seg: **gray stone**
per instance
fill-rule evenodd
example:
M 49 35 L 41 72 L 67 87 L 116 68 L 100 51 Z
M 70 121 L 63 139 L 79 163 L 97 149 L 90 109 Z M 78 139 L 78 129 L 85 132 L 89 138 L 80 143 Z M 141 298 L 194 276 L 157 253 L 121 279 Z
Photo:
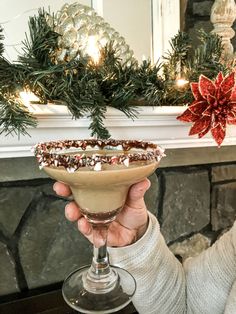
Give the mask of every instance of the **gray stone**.
M 193 13 L 194 15 L 203 16 L 209 16 L 210 18 L 211 8 L 213 4 L 213 1 L 201 1 L 203 2 L 199 2 L 193 3 Z
M 67 222 L 64 216 L 64 208 L 66 203 L 63 199 L 54 201 L 49 198 L 45 198 L 39 201 L 36 208 L 31 214 L 25 224 L 19 240 L 19 252 L 21 261 L 29 288 L 34 288 L 57 282 L 62 281 L 69 272 L 85 264 L 90 263 L 91 255 L 91 249 L 87 242 L 72 223 Z
M 49 184 L 44 184 L 40 186 L 31 187 L 27 186 L 17 187 L 4 187 L 0 188 L 0 229 L 6 237 L 11 237 L 14 233 L 19 223 L 27 208 L 34 198 L 39 192 L 43 192 L 49 195 L 56 195 L 52 188 L 52 183 L 47 183 Z
M 234 164 L 230 165 L 214 166 L 212 168 L 212 182 L 222 181 L 229 180 L 236 180 L 236 164 Z
M 44 171 L 40 171 L 35 157 L 23 157 L 21 158 L 10 158 L 0 159 L 0 165 L 1 173 L 0 182 L 4 182 L 22 180 L 28 180 L 38 178 L 44 178 L 48 177 Z
M 25 188 L 21 187 L 5 187 L 0 189 L 0 228 L 6 237 L 11 237 L 16 229 L 26 209 L 32 200 L 35 194 L 36 188 L 30 187 Z
M 1 296 L 17 292 L 19 292 L 19 289 L 16 278 L 14 261 L 13 260 L 7 249 L 6 245 L 0 242 L 0 296 Z
M 236 218 L 236 182 L 232 182 L 234 183 L 221 184 L 213 186 L 212 195 L 212 209 L 211 213 L 212 219 L 212 229 L 215 230 L 223 229 L 232 226 Z
M 154 214 L 155 215 L 157 214 L 158 200 L 158 196 L 159 188 L 157 175 L 154 172 L 149 178 L 151 185 L 149 189 L 145 194 L 144 199 L 148 210 Z
M 51 195 L 56 196 L 58 195 L 54 192 L 53 187 L 54 181 L 52 181 L 52 182 L 44 184 L 38 187 L 38 191 L 42 192 L 47 195 Z
M 166 157 L 161 160 L 159 167 L 162 168 L 168 167 L 185 166 L 194 165 L 207 164 L 227 162 L 235 162 L 236 150 L 236 145 L 229 146 L 223 146 L 219 149 L 217 146 L 209 147 L 197 147 L 191 148 L 169 149 L 165 149 Z
M 207 171 L 194 171 L 190 173 L 178 172 L 174 172 L 164 172 L 166 184 L 165 185 L 165 190 L 163 206 L 162 228 L 162 232 L 167 242 L 175 240 L 181 236 L 185 236 L 193 232 L 197 232 L 207 225 L 210 221 L 210 185 Z
M 189 257 L 193 257 L 198 255 L 203 251 L 210 247 L 211 241 L 210 239 L 203 235 L 199 233 L 181 242 L 177 242 L 173 244 L 169 247 L 173 254 L 178 255 L 182 257 L 182 261 L 186 260 Z
M 61 227 L 58 231 L 48 256 L 41 274 L 42 283 L 52 283 L 64 280 L 69 273 L 92 262 L 92 246 L 79 232 L 75 224 L 73 224 L 64 220 Z M 34 286 L 38 285 L 38 281 L 35 281 Z

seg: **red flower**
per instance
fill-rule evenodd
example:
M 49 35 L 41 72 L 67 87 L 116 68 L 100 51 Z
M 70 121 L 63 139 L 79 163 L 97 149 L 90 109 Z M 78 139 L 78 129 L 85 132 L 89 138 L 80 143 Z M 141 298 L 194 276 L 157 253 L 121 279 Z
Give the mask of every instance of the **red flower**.
M 200 75 L 198 83 L 191 83 L 191 89 L 195 99 L 181 115 L 177 117 L 177 119 L 185 122 L 194 122 L 190 130 L 189 135 L 193 135 L 198 134 L 199 139 L 200 138 L 210 131 L 214 139 L 219 146 L 221 145 L 225 137 L 227 124 L 236 124 L 236 100 L 235 71 L 225 77 L 220 72 L 214 82 L 203 75 Z

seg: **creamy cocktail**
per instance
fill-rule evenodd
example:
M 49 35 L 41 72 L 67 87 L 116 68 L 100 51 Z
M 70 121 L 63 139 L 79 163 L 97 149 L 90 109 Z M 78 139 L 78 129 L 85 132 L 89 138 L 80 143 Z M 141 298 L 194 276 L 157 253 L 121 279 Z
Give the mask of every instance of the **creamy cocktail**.
M 85 313 L 112 313 L 126 306 L 135 292 L 136 286 L 134 278 L 125 270 L 115 267 L 110 267 L 106 250 L 106 238 L 109 225 L 124 206 L 128 191 L 131 185 L 140 181 L 154 172 L 164 154 L 163 150 L 155 144 L 147 142 L 134 140 L 103 140 L 90 139 L 86 140 L 70 140 L 49 142 L 36 145 L 35 152 L 40 166 L 53 178 L 70 186 L 74 199 L 80 208 L 82 213 L 92 225 L 94 232 L 94 255 L 91 267 L 83 268 L 69 275 L 63 286 L 63 295 L 67 303 L 73 308 Z M 102 235 L 103 240 L 101 245 L 96 245 L 96 235 Z
M 96 171 L 82 168 L 75 172 L 71 173 L 64 169 L 45 167 L 44 170 L 52 177 L 58 180 L 69 184 L 75 200 L 83 213 L 85 215 L 92 220 L 106 220 L 116 215 L 123 207 L 129 187 L 133 184 L 143 179 L 154 171 L 156 167 L 156 163 L 152 162 L 142 162 L 140 161 L 129 167 L 113 165 L 107 166 L 102 170 Z

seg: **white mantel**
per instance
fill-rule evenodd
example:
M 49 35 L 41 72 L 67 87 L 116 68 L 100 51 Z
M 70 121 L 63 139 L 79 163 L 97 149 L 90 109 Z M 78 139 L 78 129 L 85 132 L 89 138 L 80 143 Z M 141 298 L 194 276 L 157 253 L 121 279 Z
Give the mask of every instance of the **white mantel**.
M 134 120 L 129 119 L 121 112 L 113 108 L 108 108 L 105 121 L 105 125 L 109 130 L 112 137 L 118 139 L 141 139 L 155 142 L 165 148 L 176 148 L 205 147 L 216 146 L 215 142 L 209 133 L 203 139 L 198 139 L 197 136 L 188 136 L 188 134 L 191 124 L 178 121 L 176 117 L 186 109 L 185 107 L 169 107 L 138 107 L 139 113 L 138 118 Z M 29 136 L 20 136 L 20 137 L 8 135 L 8 136 L 1 135 L 0 140 L 0 158 L 7 158 L 33 156 L 31 149 L 37 142 L 62 139 L 81 139 L 90 137 L 90 130 L 88 130 L 90 122 L 86 117 L 78 120 L 73 119 L 66 106 L 54 105 L 34 105 L 33 108 L 38 120 L 38 124 L 37 128 L 32 128 L 28 129 Z M 236 145 L 236 126 L 227 126 L 227 135 L 222 146 L 231 145 Z

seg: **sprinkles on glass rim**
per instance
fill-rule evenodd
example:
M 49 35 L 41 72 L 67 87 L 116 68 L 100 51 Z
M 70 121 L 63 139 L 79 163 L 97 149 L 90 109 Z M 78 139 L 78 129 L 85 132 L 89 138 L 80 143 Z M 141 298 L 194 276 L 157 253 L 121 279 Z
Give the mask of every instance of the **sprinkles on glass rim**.
M 156 144 L 149 142 L 134 140 L 118 140 L 110 139 L 106 140 L 92 139 L 87 139 L 85 140 L 68 140 L 44 142 L 37 144 L 34 148 L 34 153 L 38 160 L 40 169 L 50 166 L 65 168 L 68 172 L 74 172 L 82 167 L 89 167 L 96 171 L 102 170 L 102 164 L 114 165 L 115 164 L 124 164 L 127 168 L 130 163 L 140 161 L 152 161 L 154 160 L 159 161 L 164 155 L 164 150 Z M 88 146 L 92 148 L 97 147 L 102 150 L 106 147 L 107 152 L 111 151 L 114 155 L 104 155 L 95 151 L 91 156 L 85 154 L 84 152 Z M 125 152 L 122 154 L 116 154 L 116 150 L 110 147 L 118 149 L 120 148 Z M 143 151 L 128 152 L 132 149 L 140 149 Z M 69 153 L 73 153 L 73 155 L 69 155 Z

